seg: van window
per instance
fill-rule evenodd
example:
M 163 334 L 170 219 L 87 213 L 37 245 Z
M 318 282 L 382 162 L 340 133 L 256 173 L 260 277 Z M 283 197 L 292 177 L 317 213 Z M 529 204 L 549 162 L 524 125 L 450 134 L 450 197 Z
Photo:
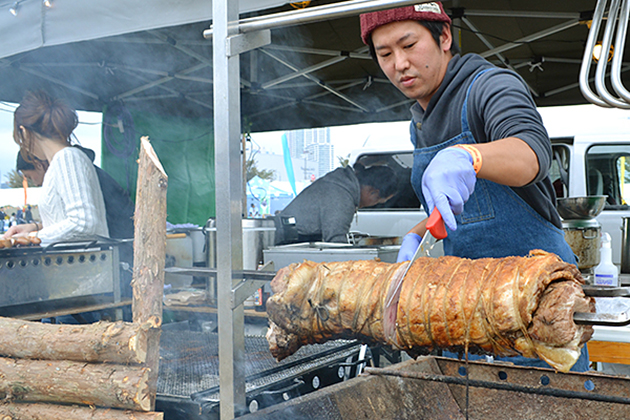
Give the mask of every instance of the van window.
M 355 165 L 357 164 L 362 165 L 367 168 L 376 165 L 386 165 L 393 169 L 398 178 L 398 191 L 391 199 L 384 203 L 369 208 L 362 208 L 363 211 L 371 209 L 419 209 L 421 205 L 411 185 L 411 171 L 413 164 L 413 154 L 410 150 L 409 152 L 389 153 L 372 153 L 361 155 L 357 158 Z
M 555 191 L 556 197 L 559 198 L 563 198 L 568 196 L 569 176 L 568 177 L 570 162 L 570 150 L 568 146 L 564 145 L 553 145 L 553 158 L 551 167 L 549 172 L 549 176 Z
M 606 195 L 607 199 L 605 208 L 609 210 L 627 210 L 630 199 L 630 151 L 626 145 L 594 145 L 587 150 L 586 157 L 586 165 L 587 191 L 588 195 Z
M 630 155 L 622 155 L 617 160 L 617 169 L 621 183 L 621 200 L 623 205 L 630 205 Z

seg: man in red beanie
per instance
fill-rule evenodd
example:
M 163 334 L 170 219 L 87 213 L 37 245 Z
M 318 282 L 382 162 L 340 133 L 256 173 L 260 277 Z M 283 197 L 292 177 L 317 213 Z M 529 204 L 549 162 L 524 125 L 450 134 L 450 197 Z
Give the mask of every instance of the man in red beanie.
M 561 220 L 555 207 L 555 193 L 548 175 L 552 157 L 550 140 L 526 84 L 518 74 L 495 66 L 477 54 L 461 56 L 451 33 L 451 20 L 439 1 L 364 14 L 360 16 L 362 39 L 386 76 L 404 95 L 416 101 L 411 108 L 411 140 L 415 148 L 411 181 L 417 196 L 428 213 L 438 208 L 447 228 L 448 236 L 444 241 L 444 254 L 468 258 L 525 256 L 533 249 L 542 249 L 559 255 L 563 260 L 576 264 L 575 257 L 563 234 Z M 398 262 L 409 260 L 415 252 L 425 232 L 426 219 L 419 223 L 404 237 L 398 257 Z M 585 345 L 572 371 L 588 371 L 588 358 Z M 550 367 L 541 360 L 519 357 L 506 359 L 514 363 Z

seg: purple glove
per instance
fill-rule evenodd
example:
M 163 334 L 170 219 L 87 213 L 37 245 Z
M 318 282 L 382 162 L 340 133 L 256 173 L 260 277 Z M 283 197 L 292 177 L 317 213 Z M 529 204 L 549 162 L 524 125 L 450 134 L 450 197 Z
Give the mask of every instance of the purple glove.
M 416 250 L 419 246 L 421 242 L 422 237 L 414 233 L 409 233 L 404 236 L 397 258 L 397 263 L 411 260 Z
M 464 205 L 474 190 L 476 179 L 476 175 L 473 165 L 472 156 L 465 149 L 449 147 L 442 150 L 436 154 L 427 167 L 422 178 L 422 192 L 427 203 L 427 214 L 431 213 L 434 207 L 438 209 L 447 227 L 452 230 L 457 230 L 455 215 L 462 214 Z

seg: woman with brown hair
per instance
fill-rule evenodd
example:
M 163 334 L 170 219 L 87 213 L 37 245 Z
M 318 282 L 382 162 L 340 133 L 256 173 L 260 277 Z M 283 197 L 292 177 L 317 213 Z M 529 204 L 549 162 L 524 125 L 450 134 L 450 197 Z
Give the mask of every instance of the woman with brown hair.
M 4 238 L 15 236 L 24 236 L 36 230 L 39 238 L 45 243 L 89 239 L 93 239 L 96 235 L 109 237 L 105 207 L 95 168 L 87 156 L 80 150 L 71 146 L 71 136 L 78 123 L 77 112 L 60 99 L 54 98 L 42 91 L 28 92 L 14 114 L 14 140 L 20 147 L 20 152 L 27 161 L 41 160 L 51 162 L 43 180 L 39 209 L 42 223 L 32 223 L 14 226 L 4 234 Z

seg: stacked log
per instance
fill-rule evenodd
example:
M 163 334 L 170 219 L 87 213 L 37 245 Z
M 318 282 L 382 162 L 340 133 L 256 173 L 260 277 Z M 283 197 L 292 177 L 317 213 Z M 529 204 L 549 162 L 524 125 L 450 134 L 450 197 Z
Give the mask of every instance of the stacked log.
M 0 354 L 5 357 L 0 357 L 0 398 L 8 403 L 0 406 L 0 419 L 57 418 L 161 419 L 161 413 L 151 413 L 152 406 L 149 385 L 149 369 L 146 365 L 149 331 L 155 327 L 154 319 L 142 324 L 119 322 L 101 322 L 85 325 L 67 325 L 47 324 L 0 317 Z M 80 404 L 85 407 L 58 404 Z
M 32 322 L 0 317 L 0 400 L 0 420 L 56 419 L 163 420 L 163 414 L 154 412 L 159 358 L 159 340 L 161 327 L 166 231 L 166 197 L 167 177 L 147 138 L 143 136 L 141 143 L 135 216 L 134 273 L 132 282 L 133 292 L 133 323 L 117 322 L 101 322 L 85 325 L 60 325 Z
M 52 419 L 75 420 L 163 420 L 163 413 L 151 412 L 142 412 L 127 410 L 103 409 L 92 408 L 84 406 L 63 405 L 39 403 L 24 404 L 20 403 L 8 403 L 0 406 L 0 420 L 33 420 Z
M 96 363 L 141 364 L 145 363 L 147 352 L 147 334 L 156 322 L 152 321 L 142 324 L 133 324 L 120 321 L 114 322 L 99 322 L 92 324 L 81 325 L 36 323 L 17 319 L 0 317 L 0 354 L 8 357 L 28 359 L 61 360 Z

